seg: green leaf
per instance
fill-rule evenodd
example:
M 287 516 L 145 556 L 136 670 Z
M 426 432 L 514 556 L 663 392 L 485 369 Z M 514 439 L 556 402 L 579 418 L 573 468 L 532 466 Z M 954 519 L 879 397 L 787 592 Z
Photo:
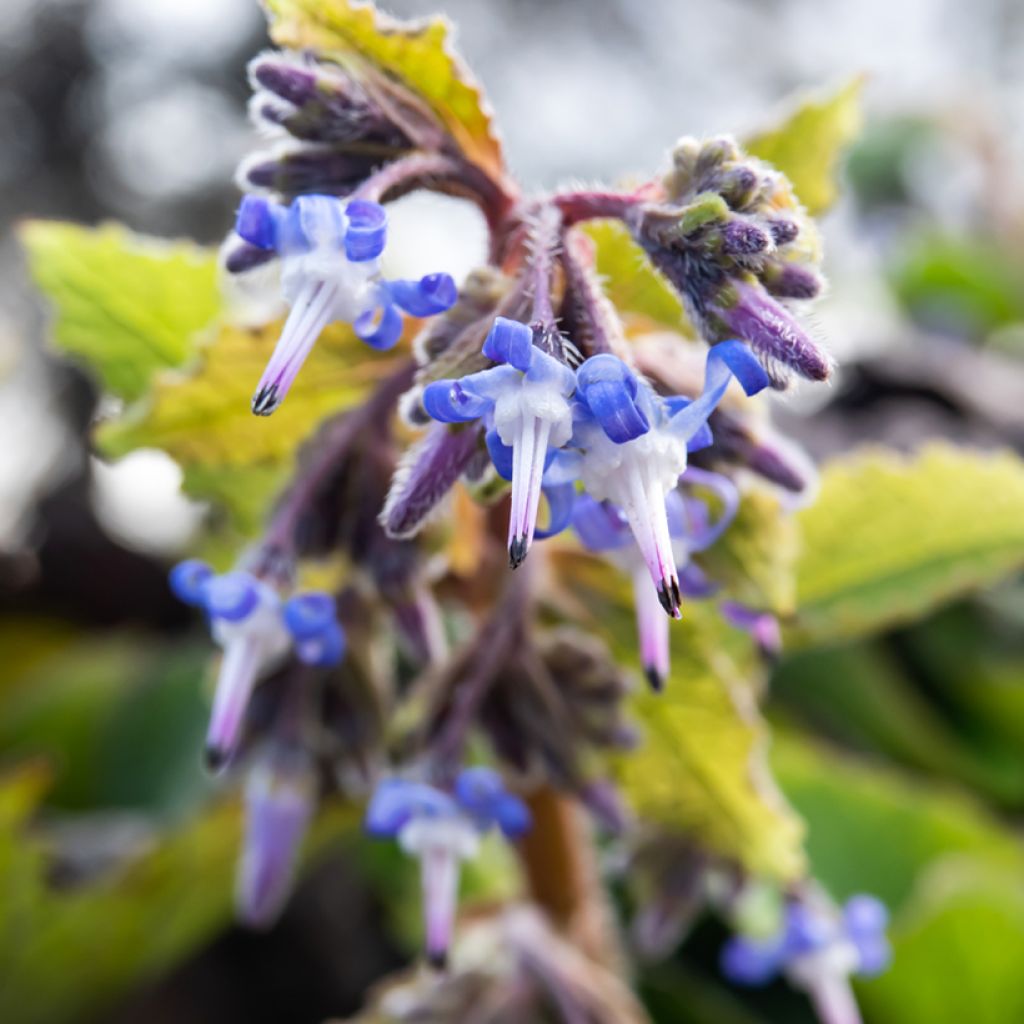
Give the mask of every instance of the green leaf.
M 171 243 L 137 236 L 114 224 L 93 228 L 57 222 L 30 221 L 23 225 L 19 235 L 27 251 L 32 278 L 55 307 L 54 339 L 60 348 L 84 361 L 97 373 L 105 390 L 131 401 L 144 393 L 155 370 L 182 366 L 193 353 L 196 335 L 216 318 L 220 307 L 215 253 L 184 242 Z
M 0 1019 L 25 1024 L 61 1024 L 70 1020 L 91 1019 L 108 1003 L 177 963 L 229 921 L 240 832 L 240 809 L 235 801 L 218 804 L 196 819 L 154 836 L 155 845 L 94 879 L 56 890 L 48 883 L 49 853 L 43 843 L 26 831 L 27 819 L 45 789 L 46 776 L 30 765 L 0 779 L 0 961 Z M 322 816 L 306 848 L 312 857 L 351 828 L 351 814 L 337 808 Z
M 633 240 L 627 227 L 619 221 L 605 220 L 585 223 L 581 228 L 594 244 L 595 267 L 603 282 L 604 290 L 623 318 L 628 333 L 638 333 L 664 327 L 695 339 L 698 335 L 690 323 L 678 294 L 644 254 L 640 246 Z
M 672 674 L 662 695 L 640 687 L 631 700 L 631 708 L 644 733 L 639 747 L 615 762 L 615 772 L 632 808 L 643 818 L 685 833 L 708 850 L 753 872 L 789 882 L 803 873 L 802 825 L 777 791 L 766 763 L 767 735 L 757 707 L 755 687 L 759 674 L 747 636 L 726 626 L 710 607 L 693 604 L 684 608 L 684 620 L 671 626 Z M 639 656 L 630 585 L 602 560 L 579 552 L 558 551 L 558 585 L 549 597 L 581 624 L 591 626 L 602 635 L 624 668 L 639 670 Z
M 838 194 L 836 178 L 838 165 L 843 152 L 856 138 L 861 130 L 863 119 L 861 104 L 862 78 L 858 76 L 831 93 L 816 93 L 799 97 L 794 111 L 777 127 L 746 139 L 745 148 L 752 154 L 763 159 L 787 176 L 800 200 L 812 215 L 821 214 L 833 204 Z
M 953 854 L 968 855 L 991 866 L 992 870 L 1024 871 L 1024 851 L 1018 839 L 975 801 L 951 787 L 928 784 L 875 762 L 860 761 L 831 748 L 816 745 L 788 731 L 776 730 L 771 761 L 784 792 L 807 822 L 807 851 L 815 874 L 836 898 L 843 899 L 860 891 L 874 892 L 897 912 L 914 893 L 920 874 L 929 865 Z
M 240 529 L 255 527 L 291 465 L 298 447 L 325 417 L 357 405 L 380 378 L 396 368 L 403 356 L 393 353 L 380 354 L 358 340 L 348 325 L 334 324 L 324 332 L 282 406 L 270 417 L 255 417 L 250 410 L 251 395 L 280 333 L 281 324 L 273 324 L 259 330 L 225 326 L 216 340 L 202 351 L 200 364 L 189 374 L 165 374 L 158 378 L 150 398 L 122 419 L 102 425 L 97 440 L 103 453 L 115 458 L 137 448 L 159 448 L 171 455 L 184 469 L 186 491 L 193 497 L 215 501 L 232 512 Z
M 791 638 L 801 644 L 831 642 L 917 619 L 951 598 L 994 583 L 1024 565 L 1024 461 L 1010 452 L 984 453 L 935 443 L 911 458 L 873 449 L 834 462 L 824 470 L 818 500 L 797 516 L 804 541 L 796 573 L 799 620 Z
M 879 752 L 944 779 L 958 780 L 992 800 L 1016 808 L 1024 798 L 1024 765 L 1019 756 L 1019 745 L 1005 747 L 985 733 L 979 737 L 965 727 L 965 715 L 958 708 L 952 718 L 932 701 L 927 699 L 898 659 L 884 645 L 860 643 L 807 651 L 786 658 L 772 678 L 772 695 L 785 701 L 788 707 L 797 707 L 819 728 L 824 728 L 829 735 Z M 936 679 L 929 675 L 929 692 Z M 1019 692 L 1019 685 L 1009 688 Z
M 917 898 L 891 933 L 895 955 L 892 970 L 859 987 L 859 997 L 872 1023 L 887 1024 L 926 1021 L 930 1024 L 1007 1024 L 1024 1019 L 1024 987 L 1021 983 L 1021 964 L 1024 960 L 1024 883 L 1019 872 L 994 871 L 989 864 L 966 858 L 940 863 L 923 878 Z
M 695 561 L 716 581 L 723 585 L 723 595 L 757 609 L 785 616 L 791 615 L 795 606 L 795 583 L 794 568 L 797 551 L 797 532 L 792 516 L 784 510 L 778 498 L 763 491 L 749 491 L 743 495 L 737 515 L 720 540 L 709 549 L 695 557 Z
M 443 17 L 403 22 L 379 12 L 373 4 L 352 0 L 265 0 L 271 23 L 271 37 L 278 46 L 301 50 L 310 49 L 349 67 L 362 62 L 380 70 L 422 98 L 444 124 L 466 156 L 495 178 L 503 176 L 504 166 L 500 143 L 492 127 L 490 109 L 479 85 L 451 44 L 452 25 Z
M 1024 260 L 1019 252 L 995 238 L 966 238 L 944 235 L 932 229 L 911 238 L 905 252 L 889 273 L 897 296 L 912 316 L 926 325 L 978 341 L 999 328 L 1014 324 L 1024 324 Z

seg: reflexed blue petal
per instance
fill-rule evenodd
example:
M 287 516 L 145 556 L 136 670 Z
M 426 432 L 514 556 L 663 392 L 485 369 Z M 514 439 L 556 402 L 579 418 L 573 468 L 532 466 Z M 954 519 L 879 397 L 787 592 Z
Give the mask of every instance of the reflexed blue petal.
M 440 817 L 458 814 L 457 804 L 450 797 L 425 783 L 393 778 L 384 780 L 378 785 L 369 803 L 364 820 L 364 827 L 369 834 L 379 837 L 394 837 L 412 818 L 417 816 Z
M 483 416 L 492 405 L 488 400 L 466 392 L 458 380 L 440 380 L 428 384 L 423 393 L 422 401 L 425 410 L 430 417 L 440 422 L 449 423 L 467 422 Z
M 844 922 L 849 935 L 875 938 L 885 932 L 889 921 L 889 913 L 884 903 L 876 897 L 862 893 L 851 897 L 846 903 L 843 909 Z
M 528 832 L 532 824 L 532 818 L 526 805 L 519 797 L 506 792 L 500 796 L 495 806 L 493 815 L 495 822 L 505 836 L 510 839 L 519 838 Z
M 761 986 L 771 981 L 781 966 L 782 958 L 780 946 L 776 941 L 757 941 L 737 936 L 728 940 L 722 950 L 720 958 L 720 967 L 724 976 L 736 985 Z
M 378 350 L 389 350 L 399 341 L 403 327 L 402 316 L 393 304 L 386 304 L 381 308 L 378 321 L 377 311 L 371 310 L 363 314 L 354 321 L 353 327 L 355 332 L 365 343 Z
M 783 941 L 786 956 L 799 956 L 816 950 L 828 943 L 834 930 L 831 923 L 806 905 L 799 903 L 791 903 L 786 910 L 785 932 Z
M 557 385 L 561 393 L 567 396 L 574 392 L 576 384 L 576 376 L 573 370 L 559 360 L 539 349 L 535 349 L 525 378 L 533 382 L 552 382 Z
M 498 772 L 485 766 L 475 766 L 464 769 L 458 774 L 453 787 L 455 800 L 468 812 L 474 816 L 490 819 L 493 815 L 493 810 L 497 800 L 505 791 L 503 780 Z
M 436 273 L 425 276 L 418 281 L 400 280 L 389 282 L 387 287 L 395 303 L 409 314 L 416 317 L 429 317 L 450 309 L 456 302 L 458 295 L 457 288 L 451 276 L 444 273 Z
M 296 654 L 304 664 L 321 667 L 333 666 L 341 661 L 345 653 L 346 641 L 344 631 L 336 621 L 332 621 L 325 629 L 315 635 L 300 640 L 296 646 Z
M 525 324 L 499 316 L 495 321 L 484 343 L 482 351 L 484 356 L 497 363 L 508 364 L 525 373 L 530 367 L 534 352 L 532 329 Z
M 286 627 L 296 639 L 303 640 L 323 632 L 337 622 L 336 604 L 333 597 L 324 592 L 308 592 L 291 597 L 285 604 L 283 610 L 283 619 Z
M 485 435 L 485 442 L 493 464 L 498 474 L 506 481 L 512 481 L 514 457 L 514 451 L 512 447 L 504 444 L 501 440 L 496 429 L 491 428 Z
M 714 544 L 734 520 L 740 504 L 740 494 L 734 482 L 723 475 L 689 466 L 680 479 L 684 483 L 706 487 L 718 496 L 721 502 L 722 508 L 716 520 L 712 523 L 707 522 L 690 527 L 689 535 L 690 546 L 694 550 L 704 550 Z
M 552 488 L 575 482 L 580 476 L 582 457 L 579 452 L 566 449 L 559 449 L 554 451 L 554 455 L 547 467 L 543 479 L 543 487 Z
M 211 578 L 205 586 L 205 605 L 210 616 L 232 622 L 242 621 L 255 611 L 260 601 L 258 586 L 254 578 L 247 572 L 232 572 Z
M 547 525 L 542 528 L 538 525 L 535 530 L 535 538 L 544 539 L 555 535 L 561 532 L 569 526 L 573 519 L 573 513 L 577 495 L 574 484 L 569 483 L 551 487 L 544 487 L 542 493 L 547 500 L 549 512 Z
M 276 248 L 278 239 L 278 221 L 280 217 L 280 208 L 265 198 L 253 195 L 245 195 L 242 200 L 236 217 L 235 232 L 246 241 L 262 250 L 272 250 Z
M 892 959 L 892 949 L 887 939 L 883 935 L 876 937 L 854 937 L 852 940 L 858 954 L 858 960 L 857 973 L 866 977 L 876 976 L 884 972 L 890 964 Z
M 344 242 L 346 257 L 350 262 L 362 262 L 372 260 L 381 255 L 386 244 L 387 218 L 385 210 L 380 204 L 366 200 L 351 200 L 345 210 L 348 221 Z
M 639 384 L 633 372 L 618 357 L 605 353 L 587 359 L 577 371 L 577 395 L 601 426 L 607 436 L 616 443 L 621 444 L 647 433 L 650 428 L 648 418 L 637 403 Z
M 706 422 L 699 427 L 697 431 L 687 442 L 687 450 L 691 453 L 707 448 L 713 443 L 713 433 Z M 667 413 L 670 418 L 678 412 L 692 404 L 692 400 L 682 396 L 673 396 L 663 399 Z
M 178 599 L 187 604 L 200 607 L 204 605 L 207 585 L 214 575 L 213 571 L 206 563 L 196 559 L 191 559 L 182 562 L 173 567 L 169 575 L 169 583 L 172 591 Z
M 587 494 L 581 494 L 575 500 L 572 517 L 572 524 L 584 546 L 593 551 L 603 551 L 612 550 L 626 546 L 632 541 L 632 535 L 624 516 L 615 506 L 597 501 Z
M 714 345 L 707 354 L 704 387 L 700 396 L 685 407 L 674 413 L 668 427 L 681 438 L 688 441 L 695 436 L 724 396 L 731 380 L 734 375 L 748 395 L 755 394 L 767 386 L 769 379 L 755 356 L 740 341 L 727 341 Z
M 316 248 L 343 249 L 346 220 L 342 203 L 336 197 L 321 195 L 302 195 L 295 198 L 279 222 L 278 233 L 278 249 L 285 255 L 294 252 L 304 252 Z

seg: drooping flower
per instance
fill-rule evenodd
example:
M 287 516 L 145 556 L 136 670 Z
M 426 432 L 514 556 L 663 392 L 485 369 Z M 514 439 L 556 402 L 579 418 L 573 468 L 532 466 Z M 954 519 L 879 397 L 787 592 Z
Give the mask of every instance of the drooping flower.
M 440 967 L 445 964 L 454 926 L 460 865 L 477 854 L 481 835 L 496 827 L 509 839 L 520 838 L 530 827 L 529 811 L 520 799 L 506 790 L 499 775 L 490 768 L 476 767 L 462 770 L 450 793 L 426 783 L 398 778 L 386 778 L 378 786 L 368 806 L 364 824 L 368 833 L 379 838 L 396 838 L 405 852 L 420 859 L 424 909 L 426 954 L 431 964 Z
M 766 938 L 733 937 L 724 945 L 721 956 L 721 970 L 730 980 L 739 985 L 758 986 L 766 984 L 781 973 L 810 995 L 824 1024 L 859 1024 L 860 1017 L 848 980 L 850 975 L 873 976 L 885 970 L 892 956 L 886 934 L 889 913 L 878 899 L 865 893 L 849 899 L 839 914 L 828 907 L 794 900 L 787 906 L 782 927 L 776 935 Z
M 572 406 L 569 400 L 576 387 L 575 375 L 569 367 L 534 344 L 532 329 L 524 324 L 498 316 L 485 341 L 482 354 L 499 365 L 455 380 L 443 380 L 430 383 L 423 393 L 423 406 L 431 417 L 446 424 L 482 419 L 487 427 L 486 442 L 497 472 L 512 483 L 512 505 L 508 535 L 509 562 L 514 569 L 523 562 L 534 539 L 544 474 L 554 451 L 563 447 L 573 434 Z
M 297 749 L 279 750 L 272 747 L 259 755 L 247 775 L 245 790 L 245 829 L 243 849 L 236 880 L 236 909 L 240 920 L 252 928 L 267 928 L 276 920 L 290 892 L 301 846 L 315 808 L 315 776 L 308 755 Z
M 606 353 L 589 358 L 577 372 L 575 428 L 570 447 L 581 451 L 579 471 L 585 490 L 597 501 L 609 501 L 622 511 L 643 557 L 662 607 L 672 617 L 679 618 L 681 593 L 665 501 L 687 467 L 688 450 L 704 447 L 711 440 L 706 420 L 723 397 L 733 376 L 750 396 L 768 385 L 768 378 L 756 358 L 737 340 L 713 346 L 708 352 L 703 392 L 695 399 L 661 397 L 618 357 Z
M 668 676 L 670 667 L 668 621 L 650 584 L 649 571 L 623 510 L 610 502 L 599 502 L 588 494 L 576 498 L 571 521 L 584 546 L 593 551 L 605 553 L 632 577 L 642 666 L 653 689 L 660 690 Z M 696 567 L 689 564 L 689 556 L 712 545 L 732 521 L 738 507 L 739 495 L 734 483 L 724 476 L 691 468 L 680 479 L 690 479 L 714 490 L 722 501 L 723 509 L 713 523 L 709 521 L 706 506 L 696 498 L 684 497 L 678 488 L 671 489 L 664 498 L 665 514 L 673 558 L 679 574 L 681 592 L 707 597 L 707 583 Z
M 327 593 L 307 592 L 284 601 L 272 586 L 244 570 L 218 575 L 205 563 L 189 559 L 175 566 L 170 575 L 171 588 L 179 599 L 206 612 L 214 640 L 224 649 L 207 737 L 206 753 L 208 765 L 214 769 L 223 766 L 236 748 L 246 707 L 258 678 L 292 646 L 298 658 L 306 664 L 324 666 L 336 664 L 344 654 L 345 636 L 336 616 L 334 601 Z
M 276 253 L 281 259 L 283 296 L 291 308 L 281 336 L 261 378 L 252 402 L 253 413 L 268 416 L 280 405 L 322 331 L 333 321 L 351 322 L 357 335 L 373 348 L 388 349 L 398 342 L 403 324 L 400 309 L 415 317 L 426 317 L 449 309 L 457 298 L 457 289 L 449 274 L 430 274 L 417 281 L 383 279 L 379 262 L 386 240 L 386 212 L 380 204 L 356 198 L 347 202 L 328 195 L 300 195 L 287 207 L 251 194 L 241 202 L 234 231 L 251 246 Z

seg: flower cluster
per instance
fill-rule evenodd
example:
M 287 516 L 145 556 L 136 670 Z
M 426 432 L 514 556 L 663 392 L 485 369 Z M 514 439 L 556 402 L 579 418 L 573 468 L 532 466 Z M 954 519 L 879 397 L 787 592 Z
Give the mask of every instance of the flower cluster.
M 487 430 L 488 449 L 497 471 L 512 482 L 512 509 L 509 530 L 509 555 L 513 568 L 521 563 L 535 534 L 541 491 L 547 491 L 552 520 L 544 534 L 556 532 L 572 520 L 576 479 L 594 501 L 610 503 L 612 516 L 621 515 L 629 528 L 665 611 L 678 619 L 681 593 L 666 502 L 686 469 L 688 452 L 707 445 L 711 439 L 707 421 L 734 377 L 750 396 L 769 384 L 759 362 L 738 341 L 727 341 L 709 349 L 703 392 L 695 399 L 661 396 L 620 358 L 607 352 L 590 357 L 575 371 L 534 344 L 534 332 L 526 325 L 498 317 L 485 342 L 482 353 L 498 365 L 457 379 L 434 381 L 424 390 L 423 405 L 432 418 L 447 423 L 482 419 Z
M 302 663 L 315 666 L 331 666 L 343 659 L 346 635 L 337 620 L 334 599 L 322 592 L 305 592 L 283 600 L 276 589 L 247 571 L 235 571 L 218 575 L 202 561 L 188 560 L 175 566 L 170 575 L 171 589 L 180 600 L 205 611 L 213 637 L 224 650 L 207 737 L 206 758 L 212 769 L 223 766 L 237 747 L 245 711 L 256 682 L 264 672 L 291 648 Z
M 396 838 L 405 852 L 420 860 L 425 922 L 426 954 L 431 963 L 440 966 L 445 962 L 452 935 L 457 900 L 460 863 L 477 855 L 481 835 L 496 827 L 507 839 L 518 839 L 529 829 L 531 822 L 529 812 L 522 800 L 506 790 L 500 776 L 493 770 L 483 767 L 472 767 L 459 772 L 450 793 L 423 782 L 397 778 L 384 779 L 378 786 L 367 808 L 365 826 L 368 833 L 378 838 Z
M 722 972 L 734 983 L 748 986 L 765 984 L 783 972 L 796 984 L 811 990 L 822 983 L 856 974 L 873 977 L 888 966 L 891 954 L 886 932 L 888 913 L 884 905 L 874 896 L 859 894 L 849 899 L 839 915 L 810 903 L 795 901 L 787 905 L 783 925 L 778 934 L 763 940 L 735 935 L 723 948 L 721 959 Z
M 767 165 L 743 153 L 731 138 L 721 137 L 703 141 L 684 137 L 673 150 L 673 168 L 660 185 L 659 201 L 647 204 L 632 217 L 635 236 L 650 258 L 679 292 L 691 317 L 709 341 L 742 338 L 762 360 L 775 388 L 785 387 L 793 373 L 810 380 L 826 380 L 831 374 L 831 362 L 786 307 L 785 302 L 813 299 L 823 286 L 815 265 L 820 261 L 820 246 L 813 225 L 797 201 L 787 180 Z
M 444 273 L 430 274 L 417 281 L 401 280 L 387 281 L 382 277 L 379 260 L 386 244 L 386 212 L 379 203 L 357 199 L 346 202 L 329 195 L 300 195 L 287 206 L 250 194 L 241 203 L 234 231 L 253 248 L 280 256 L 283 295 L 291 309 L 280 338 L 253 396 L 252 409 L 258 415 L 269 415 L 280 405 L 321 333 L 333 321 L 349 322 L 362 341 L 379 350 L 394 347 L 403 330 L 402 311 L 416 317 L 428 317 L 451 308 L 458 294 L 452 277 Z

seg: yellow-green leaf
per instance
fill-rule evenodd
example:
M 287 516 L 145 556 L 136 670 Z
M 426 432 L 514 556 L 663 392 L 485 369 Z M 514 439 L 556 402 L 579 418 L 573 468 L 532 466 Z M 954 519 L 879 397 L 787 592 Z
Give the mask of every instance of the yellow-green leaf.
M 788 617 L 793 612 L 795 601 L 795 582 L 794 567 L 796 555 L 797 531 L 791 515 L 784 510 L 776 497 L 763 491 L 751 491 L 743 495 L 736 517 L 720 540 L 710 549 L 699 554 L 695 559 L 724 589 L 723 595 L 757 609 Z
M 687 834 L 706 849 L 757 874 L 788 882 L 800 876 L 805 868 L 802 847 L 803 826 L 779 794 L 766 763 L 767 735 L 756 702 L 759 673 L 748 638 L 725 625 L 710 605 L 686 604 L 683 621 L 671 625 L 672 675 L 660 696 L 641 687 L 631 699 L 631 709 L 644 732 L 639 747 L 616 761 L 615 771 L 631 806 L 644 819 Z M 550 599 L 604 637 L 623 666 L 639 669 L 639 654 L 629 581 L 594 556 L 562 550 L 557 553 L 558 582 L 551 581 Z
M 96 372 L 105 389 L 130 401 L 144 393 L 155 370 L 183 365 L 192 354 L 197 333 L 214 321 L 220 308 L 215 254 L 186 242 L 168 242 L 141 237 L 113 224 L 92 228 L 66 223 L 34 221 L 24 224 L 19 235 L 26 249 L 32 278 L 55 307 L 54 339 L 60 348 L 87 363 Z
M 291 465 L 298 447 L 325 417 L 359 404 L 373 385 L 398 365 L 403 357 L 394 353 L 380 354 L 358 340 L 348 325 L 334 325 L 325 331 L 281 407 L 270 417 L 257 417 L 249 410 L 252 393 L 280 332 L 281 324 L 272 324 L 259 330 L 225 326 L 215 341 L 203 350 L 200 363 L 190 374 L 170 373 L 159 376 L 150 399 L 124 419 L 105 424 L 97 435 L 102 451 L 115 457 L 137 448 L 159 448 L 171 455 L 184 469 L 186 490 L 195 497 L 217 501 L 231 511 L 240 527 L 253 526 Z
M 797 571 L 798 624 L 791 639 L 813 643 L 853 637 L 919 618 L 940 604 L 962 594 L 993 583 L 1024 566 L 1024 460 L 1009 452 L 985 453 L 934 443 L 912 458 L 873 449 L 832 463 L 824 470 L 818 499 L 797 516 L 803 543 Z
M 832 92 L 819 92 L 799 97 L 794 110 L 778 127 L 758 134 L 746 140 L 745 147 L 750 153 L 763 159 L 787 176 L 800 200 L 812 215 L 819 215 L 833 204 L 838 194 L 837 175 L 839 164 L 844 151 L 859 135 L 863 121 L 861 98 L 863 80 L 859 75 Z
M 443 17 L 403 22 L 379 12 L 373 4 L 352 0 L 265 0 L 271 23 L 271 36 L 277 45 L 294 49 L 313 49 L 343 64 L 365 62 L 395 78 L 423 99 L 448 129 L 465 155 L 494 177 L 501 177 L 504 167 L 500 143 L 494 132 L 489 107 L 477 81 L 451 45 L 452 25 Z
M 666 328 L 693 338 L 697 336 L 687 317 L 681 299 L 632 238 L 626 226 L 617 220 L 593 221 L 581 227 L 594 243 L 596 268 L 603 281 L 604 290 L 623 318 L 628 332 L 637 333 L 647 330 Z

